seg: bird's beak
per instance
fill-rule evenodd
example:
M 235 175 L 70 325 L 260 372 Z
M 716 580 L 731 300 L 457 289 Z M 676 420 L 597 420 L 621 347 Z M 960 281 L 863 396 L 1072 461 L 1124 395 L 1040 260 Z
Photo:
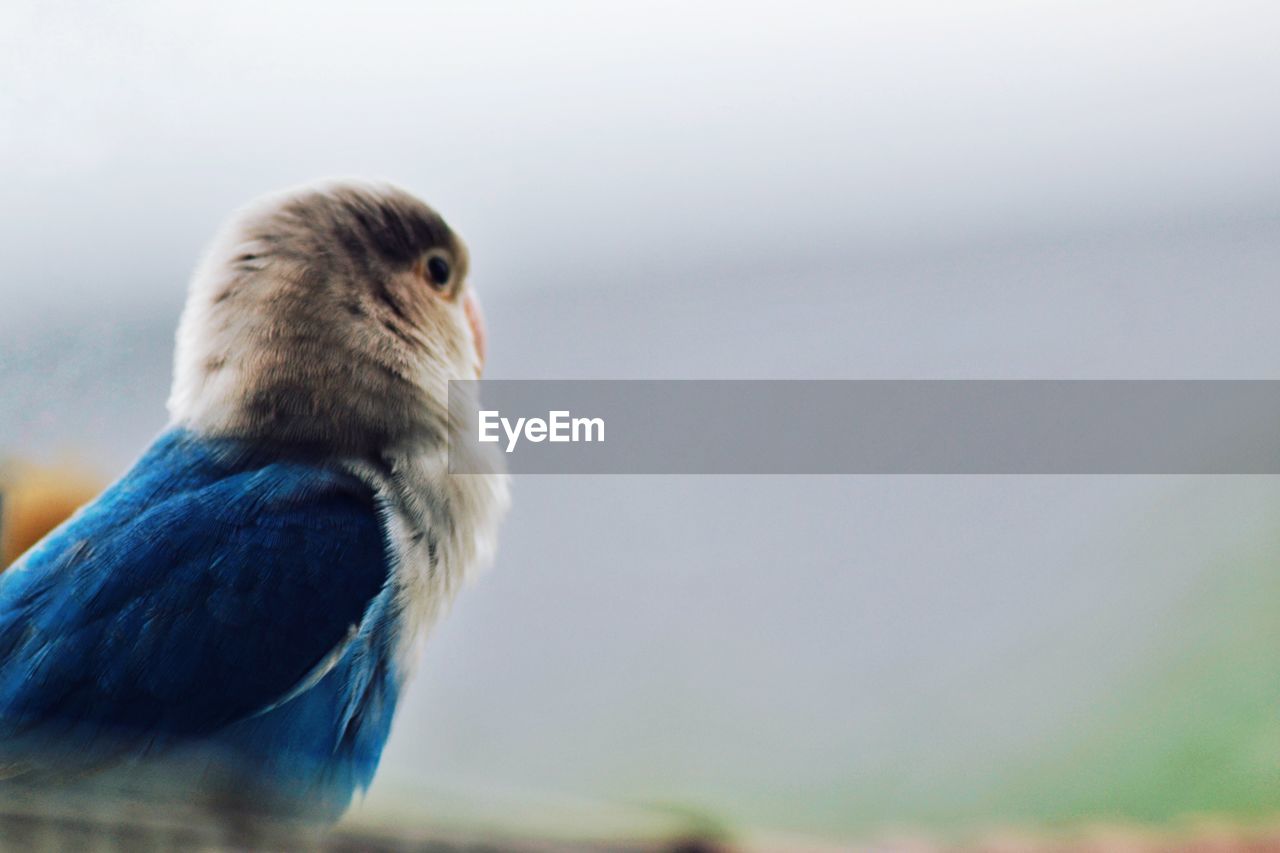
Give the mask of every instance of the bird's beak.
M 478 360 L 477 373 L 477 378 L 481 376 L 486 356 L 486 331 L 480 304 L 473 291 L 468 290 L 464 297 L 463 307 L 472 332 Z

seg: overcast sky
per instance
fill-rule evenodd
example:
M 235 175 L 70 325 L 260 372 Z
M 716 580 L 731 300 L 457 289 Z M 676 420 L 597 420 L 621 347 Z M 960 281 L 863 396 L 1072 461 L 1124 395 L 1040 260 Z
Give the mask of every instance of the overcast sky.
M 175 305 L 196 252 L 226 212 L 261 192 L 320 176 L 351 174 L 390 178 L 424 195 L 468 238 L 486 291 L 666 276 L 694 282 L 751 266 L 776 272 L 838 268 L 861 254 L 918 253 L 966 243 L 1267 217 L 1280 208 L 1280 7 L 1268 2 L 1004 2 L 570 3 L 553 1 L 521 4 L 417 3 L 324 4 L 5 3 L 0 16 L 0 180 L 5 188 L 2 295 L 22 294 L 23 310 L 158 298 Z

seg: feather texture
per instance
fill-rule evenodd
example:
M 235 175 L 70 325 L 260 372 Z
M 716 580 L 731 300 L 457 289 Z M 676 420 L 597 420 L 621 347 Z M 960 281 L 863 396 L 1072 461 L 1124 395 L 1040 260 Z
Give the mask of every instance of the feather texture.
M 388 543 L 374 495 L 367 485 L 344 471 L 309 460 L 264 460 L 235 442 L 202 440 L 183 430 L 171 430 L 160 437 L 135 467 L 103 495 L 0 577 L 0 747 L 9 766 L 64 770 L 99 767 L 147 753 L 159 760 L 197 748 L 224 765 L 235 765 L 253 790 L 273 787 L 340 811 L 354 790 L 369 783 L 387 733 L 398 688 L 393 656 L 398 624 Z

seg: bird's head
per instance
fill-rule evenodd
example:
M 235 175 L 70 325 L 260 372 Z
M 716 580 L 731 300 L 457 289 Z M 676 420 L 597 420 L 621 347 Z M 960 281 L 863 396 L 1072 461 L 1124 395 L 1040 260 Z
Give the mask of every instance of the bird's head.
M 469 259 L 465 245 L 433 209 L 409 194 L 392 186 L 339 183 L 291 191 L 265 198 L 232 217 L 195 272 L 178 334 L 174 384 L 169 406 L 175 422 L 209 434 L 295 443 L 352 453 L 444 439 L 448 427 L 447 380 L 477 378 L 483 363 L 485 338 L 477 301 L 467 281 Z

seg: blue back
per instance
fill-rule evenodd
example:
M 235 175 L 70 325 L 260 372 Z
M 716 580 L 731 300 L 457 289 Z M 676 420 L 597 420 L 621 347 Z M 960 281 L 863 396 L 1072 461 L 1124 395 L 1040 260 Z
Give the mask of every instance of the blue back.
M 335 816 L 372 776 L 390 725 L 398 690 L 393 654 L 398 621 L 391 572 L 393 562 L 374 497 L 367 485 L 319 461 L 264 458 L 237 444 L 201 439 L 183 430 L 164 433 L 129 473 L 0 576 L 0 761 L 37 772 L 51 768 L 77 770 L 165 761 L 174 756 L 216 764 L 223 784 L 296 808 Z

